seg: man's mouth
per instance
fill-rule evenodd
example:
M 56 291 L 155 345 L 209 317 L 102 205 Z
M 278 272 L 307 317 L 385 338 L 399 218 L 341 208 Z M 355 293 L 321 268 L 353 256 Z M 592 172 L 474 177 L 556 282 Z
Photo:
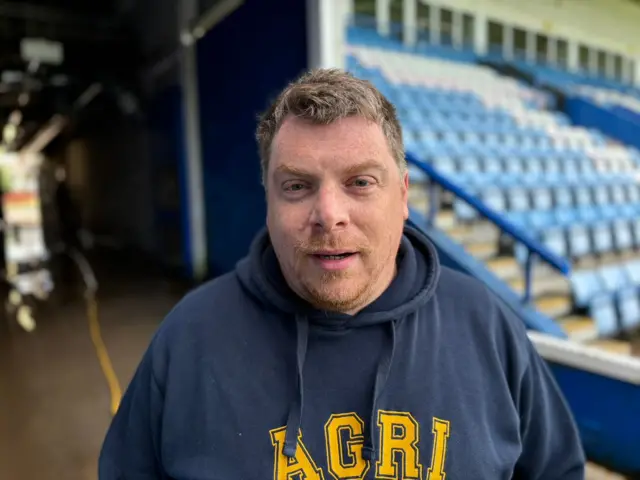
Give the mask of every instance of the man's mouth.
M 355 254 L 357 252 L 344 252 L 340 253 L 317 253 L 313 255 L 324 260 L 340 260 L 346 258 Z

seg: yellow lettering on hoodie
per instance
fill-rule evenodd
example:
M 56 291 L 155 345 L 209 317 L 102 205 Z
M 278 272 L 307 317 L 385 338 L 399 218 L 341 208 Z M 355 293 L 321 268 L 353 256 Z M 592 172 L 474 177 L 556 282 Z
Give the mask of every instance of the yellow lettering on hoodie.
M 402 480 L 417 480 L 422 479 L 422 466 L 419 461 L 419 452 L 418 448 L 419 436 L 419 424 L 410 413 L 402 412 L 378 411 L 378 425 L 380 432 L 380 449 L 379 456 L 376 466 L 376 472 L 377 478 L 399 480 L 402 473 Z M 395 460 L 400 453 L 400 461 Z
M 294 459 L 284 455 L 284 450 L 286 431 L 286 426 L 270 431 L 271 438 L 274 449 L 274 472 L 273 476 L 274 480 L 290 480 L 297 477 L 306 480 L 324 480 L 323 472 L 316 465 L 304 444 L 302 440 L 302 433 L 300 432 L 298 436 L 298 445 Z
M 364 442 L 364 423 L 356 413 L 332 414 L 325 426 L 325 435 L 328 471 L 337 480 L 360 480 L 365 477 L 369 469 L 369 462 L 364 460 L 362 454 Z M 342 437 L 344 431 L 347 435 L 346 447 L 343 446 Z

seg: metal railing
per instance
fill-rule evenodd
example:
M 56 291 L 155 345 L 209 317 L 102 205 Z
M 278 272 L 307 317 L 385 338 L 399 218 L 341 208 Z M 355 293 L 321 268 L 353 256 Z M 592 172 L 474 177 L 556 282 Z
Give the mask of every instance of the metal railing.
M 521 228 L 508 221 L 504 216 L 492 209 L 479 199 L 462 188 L 440 173 L 431 165 L 419 159 L 410 152 L 406 152 L 407 163 L 414 165 L 430 178 L 429 189 L 429 209 L 427 217 L 428 224 L 433 225 L 440 206 L 439 195 L 440 189 L 448 191 L 458 198 L 464 201 L 484 218 L 495 225 L 505 234 L 511 237 L 526 248 L 527 254 L 525 265 L 525 286 L 523 298 L 523 303 L 529 303 L 532 297 L 531 291 L 532 287 L 534 262 L 537 257 L 563 275 L 568 276 L 571 271 L 571 265 L 569 261 L 553 252 Z

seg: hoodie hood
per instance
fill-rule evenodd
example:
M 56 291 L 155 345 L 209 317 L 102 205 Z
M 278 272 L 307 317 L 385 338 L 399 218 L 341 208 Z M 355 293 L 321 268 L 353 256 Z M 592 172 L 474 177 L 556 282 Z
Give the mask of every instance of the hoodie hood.
M 296 330 L 296 350 L 297 394 L 290 405 L 285 440 L 284 453 L 291 458 L 295 457 L 304 404 L 304 365 L 306 357 L 310 325 L 322 328 L 356 328 L 383 325 L 387 328 L 389 341 L 379 357 L 372 395 L 370 420 L 366 427 L 363 457 L 373 462 L 378 456 L 375 415 L 390 372 L 396 347 L 396 333 L 397 325 L 427 303 L 436 288 L 440 270 L 435 248 L 423 234 L 411 227 L 405 226 L 397 257 L 397 275 L 384 293 L 373 302 L 355 315 L 317 309 L 297 295 L 288 285 L 281 270 L 266 227 L 257 235 L 246 258 L 240 261 L 236 270 L 241 283 L 248 292 L 268 310 L 274 310 L 295 320 Z
M 398 320 L 419 308 L 429 300 L 436 286 L 440 270 L 437 254 L 434 247 L 424 234 L 409 226 L 405 226 L 397 257 L 397 275 L 384 293 L 376 300 L 355 315 L 344 314 L 337 312 L 318 310 L 300 297 L 288 286 L 281 269 L 266 228 L 259 233 L 251 246 L 248 256 L 239 262 L 237 270 L 240 281 L 250 294 L 267 308 L 294 316 L 305 315 L 312 323 L 329 326 L 347 326 L 353 328 Z

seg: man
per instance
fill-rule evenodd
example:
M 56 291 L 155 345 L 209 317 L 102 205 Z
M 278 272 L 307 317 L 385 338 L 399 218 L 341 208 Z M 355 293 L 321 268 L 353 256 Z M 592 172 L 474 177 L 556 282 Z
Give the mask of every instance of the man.
M 100 459 L 101 480 L 124 479 L 390 479 L 584 479 L 584 457 L 574 423 L 553 378 L 527 338 L 523 325 L 476 280 L 439 266 L 436 251 L 422 233 L 406 227 L 408 182 L 401 129 L 393 106 L 368 83 L 335 69 L 311 71 L 286 88 L 259 122 L 258 135 L 268 207 L 266 231 L 257 236 L 249 254 L 233 272 L 204 285 L 181 301 L 159 328 L 134 377 L 108 433 Z

